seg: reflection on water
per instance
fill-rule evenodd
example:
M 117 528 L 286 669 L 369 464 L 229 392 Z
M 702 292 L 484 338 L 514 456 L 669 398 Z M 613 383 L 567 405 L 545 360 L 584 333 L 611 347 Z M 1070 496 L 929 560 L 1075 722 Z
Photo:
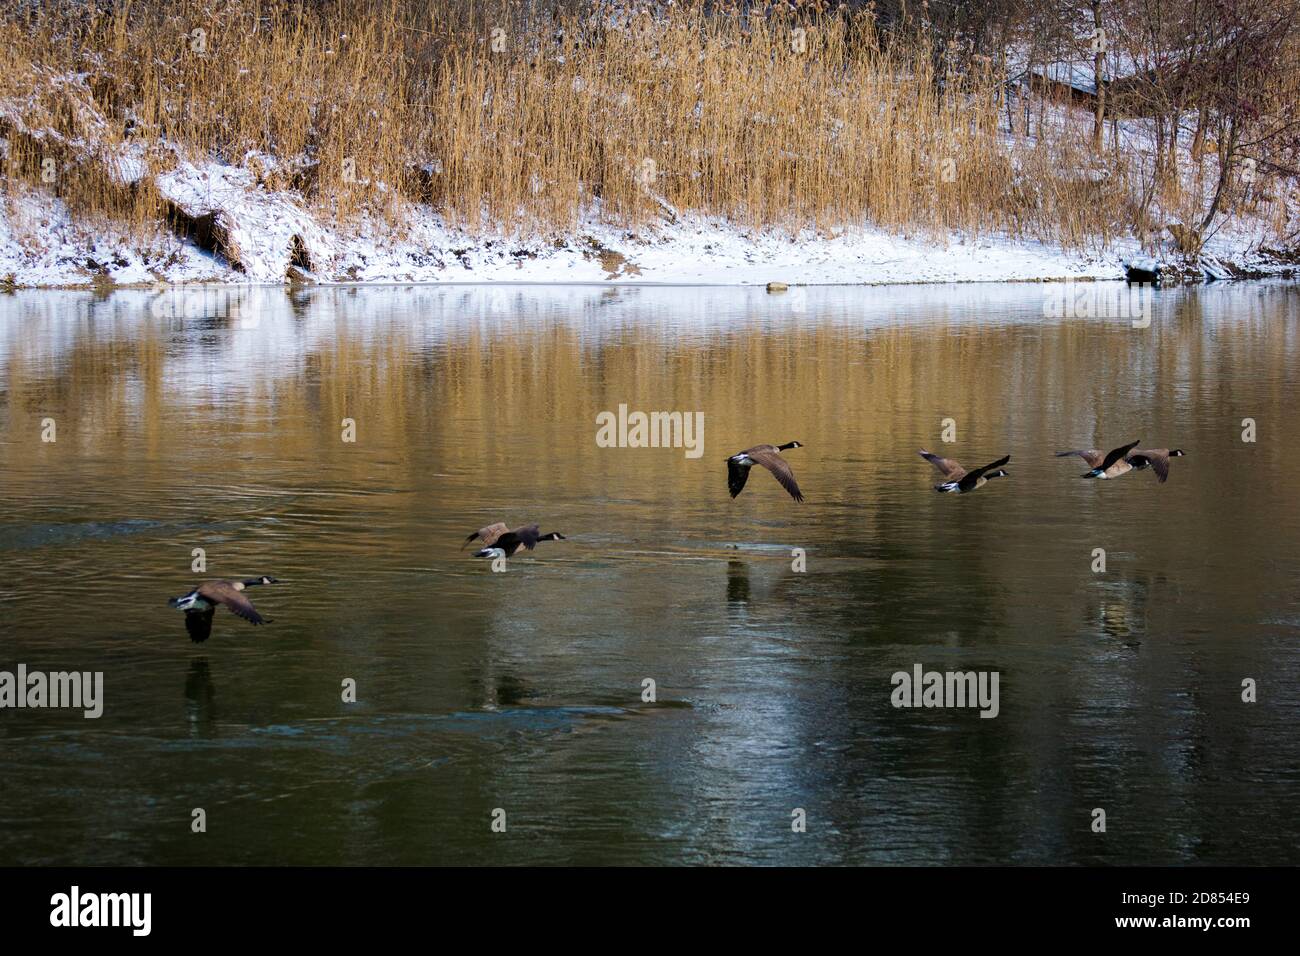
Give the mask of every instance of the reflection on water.
M 215 693 L 207 658 L 197 657 L 191 662 L 185 684 L 186 711 L 190 736 L 209 738 L 215 736 L 216 722 Z
M 1296 571 L 1300 565 L 1300 508 L 1284 493 L 1300 466 L 1293 442 L 1300 293 L 1279 284 L 1159 292 L 1150 329 L 1121 320 L 1043 318 L 1044 288 L 1033 286 L 801 290 L 787 297 L 734 289 L 460 287 L 89 295 L 40 291 L 0 297 L 0 668 L 104 670 L 105 716 L 90 722 L 77 711 L 0 711 L 0 863 L 813 863 L 1295 863 L 1300 828 Z M 209 643 L 195 647 L 166 599 L 188 589 L 197 547 L 212 577 L 277 576 L 255 599 L 274 624 L 255 629 L 221 610 Z M 1000 671 L 1000 714 L 890 707 L 891 674 L 919 663 L 928 669 Z M 619 407 L 705 413 L 705 451 L 598 448 L 595 415 Z M 1136 439 L 1187 450 L 1162 486 L 1149 473 L 1085 483 L 1053 451 Z M 955 419 L 959 439 L 942 450 L 969 464 L 1011 453 L 1010 476 L 966 497 L 939 496 L 917 448 L 937 446 L 943 418 Z M 766 475 L 730 500 L 722 458 L 755 442 L 795 439 L 790 459 L 808 500 L 798 506 Z M 497 519 L 566 533 L 498 573 L 459 549 L 469 531 Z M 192 808 L 207 810 L 208 834 L 190 833 Z M 1091 809 L 1107 808 L 1108 833 L 1091 833 Z M 807 809 L 808 833 L 791 833 L 792 808 Z M 1258 681 L 1259 702 L 1241 702 L 1242 679 Z M 507 811 L 507 834 L 488 828 L 496 807 Z M 1241 441 L 1244 418 L 1257 422 L 1259 442 Z

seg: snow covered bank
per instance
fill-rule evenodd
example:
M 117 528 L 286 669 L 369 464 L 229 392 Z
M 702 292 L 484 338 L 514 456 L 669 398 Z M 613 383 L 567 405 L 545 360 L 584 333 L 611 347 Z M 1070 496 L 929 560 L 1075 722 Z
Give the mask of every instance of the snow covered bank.
M 431 282 L 582 282 L 750 285 L 778 281 L 792 284 L 874 284 L 908 282 L 1032 281 L 1067 278 L 1122 279 L 1120 254 L 1090 259 L 1038 244 L 984 238 L 937 243 L 867 229 L 832 236 L 805 234 L 795 239 L 768 234 L 748 234 L 725 222 L 686 218 L 639 235 L 591 222 L 570 236 L 527 239 L 476 239 L 444 226 L 428 211 L 412 210 L 407 235 L 397 238 L 364 223 L 346 233 L 325 228 L 289 197 L 258 190 L 244 171 L 219 168 L 202 171 L 186 165 L 158 179 L 159 191 L 194 220 L 205 220 L 220 231 L 220 244 L 206 251 L 198 240 L 160 231 L 146 242 L 115 234 L 110 225 L 76 222 L 59 199 L 33 190 L 0 203 L 0 282 L 9 287 L 55 287 L 196 282 L 238 283 L 300 281 L 386 283 Z
M 479 282 L 763 285 L 772 281 L 795 285 L 1029 281 L 1124 278 L 1123 262 L 1140 251 L 1135 243 L 1122 244 L 1102 255 L 1085 256 L 1041 243 L 990 237 L 955 237 L 946 242 L 866 228 L 822 235 L 808 231 L 796 237 L 746 231 L 722 220 L 677 215 L 650 229 L 634 232 L 601 223 L 596 214 L 567 236 L 482 239 L 448 227 L 426 207 L 410 206 L 401 236 L 381 221 L 362 220 L 343 228 L 330 228 L 313 216 L 291 192 L 267 189 L 255 162 L 239 167 L 177 161 L 172 169 L 155 177 L 151 184 L 173 212 L 152 237 L 130 238 L 110 223 L 79 222 L 59 199 L 41 190 L 17 188 L 0 201 L 0 287 L 62 287 L 183 283 L 420 283 Z M 1220 278 L 1245 268 L 1267 274 L 1287 274 L 1292 267 L 1256 253 L 1261 239 L 1239 229 L 1209 245 Z

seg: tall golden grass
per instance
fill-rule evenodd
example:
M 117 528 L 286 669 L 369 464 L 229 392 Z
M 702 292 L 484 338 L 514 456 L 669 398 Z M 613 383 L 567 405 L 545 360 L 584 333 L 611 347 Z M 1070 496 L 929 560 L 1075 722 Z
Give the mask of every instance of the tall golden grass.
M 254 166 L 269 188 L 293 188 L 326 220 L 343 223 L 364 212 L 384 217 L 398 230 L 410 202 L 426 203 L 450 222 L 477 233 L 563 232 L 588 214 L 635 229 L 681 212 L 717 216 L 752 229 L 832 230 L 864 223 L 928 235 L 1000 232 L 1081 246 L 1104 243 L 1131 226 L 1132 171 L 1122 154 L 1087 152 L 1089 116 L 1033 138 L 1008 135 L 1002 76 L 992 62 L 978 69 L 943 67 L 922 33 L 884 43 L 869 13 L 705 10 L 696 0 L 630 16 L 597 6 L 560 12 L 514 1 L 468 5 L 452 0 L 305 3 L 264 0 L 122 1 L 87 10 L 84 4 L 18 6 L 0 14 L 0 100 L 35 136 L 11 137 L 4 170 L 9 181 L 40 183 L 41 161 L 55 155 L 60 171 L 52 187 L 76 209 L 146 226 L 159 217 L 158 199 L 148 189 L 116 190 L 101 165 L 84 159 L 88 144 L 101 156 L 136 143 L 154 173 L 174 162 L 174 154 Z

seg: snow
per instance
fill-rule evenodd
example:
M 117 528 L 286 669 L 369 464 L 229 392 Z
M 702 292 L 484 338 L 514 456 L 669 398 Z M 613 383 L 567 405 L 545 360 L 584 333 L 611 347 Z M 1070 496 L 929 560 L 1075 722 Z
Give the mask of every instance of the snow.
M 154 283 L 163 277 L 176 283 L 224 279 L 209 258 L 191 245 L 161 234 L 146 243 L 114 232 L 109 224 L 74 222 L 62 200 L 35 191 L 0 200 L 0 282 L 31 287 L 87 286 L 100 274 L 123 286 Z
M 1095 94 L 1097 89 L 1094 54 L 1090 51 L 1091 36 L 1078 38 L 1077 45 L 1080 52 L 1076 57 L 1052 60 L 1044 64 L 1031 63 L 1028 51 L 1021 48 L 1015 49 L 1008 54 L 1008 70 L 1011 76 L 1016 77 L 1028 74 L 1070 87 L 1084 93 Z M 1107 49 L 1103 55 L 1103 81 L 1110 81 L 1133 76 L 1141 71 L 1141 67 L 1132 56 Z
M 1161 267 L 1160 263 L 1154 258 L 1147 256 L 1134 256 L 1122 261 L 1127 268 L 1154 273 L 1159 271 Z
M 1053 82 L 1065 85 L 1085 93 L 1096 94 L 1096 78 L 1092 63 L 1085 64 L 1066 61 L 1048 63 L 1045 67 L 1034 66 L 1029 72 L 1036 76 L 1044 77 Z
M 573 235 L 483 239 L 446 226 L 428 209 L 411 207 L 403 236 L 397 237 L 384 221 L 363 220 L 344 230 L 326 228 L 291 196 L 261 189 L 248 169 L 182 162 L 155 180 L 162 194 L 191 217 L 211 215 L 227 236 L 232 262 L 174 238 L 160 236 L 154 250 L 146 250 L 103 227 L 79 227 L 59 200 L 34 189 L 0 204 L 0 276 L 22 286 L 72 286 L 92 284 L 98 273 L 120 285 L 166 282 L 282 283 L 290 266 L 294 237 L 300 239 L 309 259 L 311 275 L 321 282 L 405 283 L 471 282 L 764 285 L 772 280 L 794 285 L 1017 281 L 1074 278 L 1120 278 L 1123 271 L 1117 258 L 1081 257 L 1044 244 L 992 238 L 959 238 L 943 243 L 866 228 L 825 235 L 806 232 L 796 236 L 746 231 L 718 219 L 677 214 L 676 220 L 634 233 L 602 223 L 596 209 Z
M 61 201 L 38 190 L 18 191 L 0 203 L 0 280 L 31 287 L 86 286 L 100 276 L 120 285 L 168 283 L 284 283 L 297 237 L 309 261 L 298 276 L 321 283 L 573 283 L 762 286 L 770 282 L 805 285 L 1037 281 L 1064 279 L 1122 279 L 1125 265 L 1143 261 L 1135 242 L 1119 243 L 1108 255 L 1081 255 L 1043 243 L 999 237 L 953 237 L 944 242 L 865 227 L 826 234 L 807 231 L 794 236 L 745 230 L 720 219 L 671 212 L 673 219 L 636 232 L 603 223 L 596 206 L 571 235 L 483 238 L 446 225 L 426 207 L 409 207 L 400 236 L 384 221 L 364 218 L 344 228 L 330 228 L 313 216 L 293 195 L 265 190 L 247 168 L 183 162 L 154 180 L 162 194 L 191 217 L 210 216 L 225 233 L 230 259 L 203 251 L 190 242 L 163 233 L 147 244 L 115 233 L 107 224 L 75 223 Z M 1221 235 L 1210 244 L 1230 260 L 1236 242 Z
M 1215 256 L 1206 254 L 1201 257 L 1201 266 L 1207 276 L 1215 280 L 1226 280 L 1232 278 L 1232 274 Z
M 156 184 L 161 194 L 194 219 L 211 215 L 219 228 L 224 232 L 229 258 L 239 264 L 249 281 L 282 282 L 291 262 L 295 236 L 302 243 L 313 269 L 319 271 L 327 267 L 333 257 L 333 242 L 328 232 L 287 193 L 268 192 L 258 188 L 256 179 L 250 169 L 209 163 L 199 166 L 183 160 L 174 169 L 157 177 Z

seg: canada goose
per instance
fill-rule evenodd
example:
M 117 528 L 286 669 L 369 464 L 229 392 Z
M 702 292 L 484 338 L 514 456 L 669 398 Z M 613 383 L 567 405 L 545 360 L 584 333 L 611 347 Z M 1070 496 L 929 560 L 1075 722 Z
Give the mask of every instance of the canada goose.
M 185 611 L 185 625 L 191 640 L 196 643 L 204 642 L 210 635 L 213 617 L 217 605 L 224 605 L 254 625 L 269 623 L 271 619 L 264 619 L 256 610 L 249 599 L 242 592 L 248 587 L 278 583 L 277 579 L 267 576 L 239 581 L 210 581 L 199 585 L 187 594 L 167 601 L 170 607 Z
M 466 540 L 466 543 L 480 537 L 486 546 L 473 554 L 474 557 L 511 557 L 522 548 L 533 550 L 539 541 L 567 540 L 559 532 L 540 533 L 540 525 L 534 524 L 510 530 L 502 523 L 496 523 L 470 535 Z
M 1143 470 L 1147 468 L 1152 468 L 1159 483 L 1167 482 L 1169 471 L 1169 458 L 1186 456 L 1182 449 L 1135 449 L 1126 456 L 1126 460 L 1130 463 L 1134 470 Z
M 1123 475 L 1134 468 L 1125 456 L 1141 441 L 1138 440 L 1107 452 L 1104 456 L 1100 451 L 1092 449 L 1082 449 L 1057 452 L 1055 457 L 1079 456 L 1091 467 L 1090 471 L 1079 477 L 1086 478 L 1112 479 Z
M 726 459 L 728 468 L 728 485 L 730 494 L 733 499 L 739 495 L 744 488 L 753 465 L 758 464 L 768 469 L 787 492 L 798 502 L 802 502 L 804 498 L 795 479 L 788 463 L 781 457 L 780 452 L 789 449 L 803 447 L 799 441 L 792 441 L 778 446 L 767 444 L 758 445 L 735 454 Z
M 975 490 L 993 478 L 1010 476 L 1002 467 L 1009 462 L 1010 455 L 969 472 L 955 460 L 940 457 L 921 449 L 919 454 L 934 465 L 946 480 L 934 486 L 935 492 L 948 493 L 967 493 Z

